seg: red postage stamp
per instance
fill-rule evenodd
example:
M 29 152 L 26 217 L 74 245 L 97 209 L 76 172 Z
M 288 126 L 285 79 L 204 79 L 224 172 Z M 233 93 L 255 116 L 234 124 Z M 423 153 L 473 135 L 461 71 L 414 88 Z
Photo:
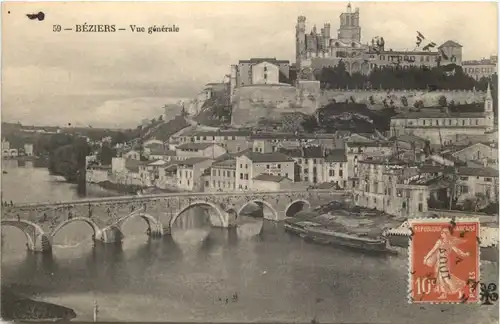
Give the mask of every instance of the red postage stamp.
M 409 221 L 412 234 L 409 247 L 409 303 L 477 303 L 479 299 L 479 268 L 480 257 L 479 242 L 480 224 L 478 220 L 469 218 L 446 219 L 442 218 L 436 219 L 423 218 Z

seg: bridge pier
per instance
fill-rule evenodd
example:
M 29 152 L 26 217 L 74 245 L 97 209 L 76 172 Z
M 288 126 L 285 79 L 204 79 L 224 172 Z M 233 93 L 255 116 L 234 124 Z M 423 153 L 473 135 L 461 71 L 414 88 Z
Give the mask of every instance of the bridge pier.
M 51 240 L 44 234 L 37 234 L 32 241 L 31 245 L 29 239 L 27 244 L 28 251 L 40 253 L 51 253 L 52 251 L 52 247 Z

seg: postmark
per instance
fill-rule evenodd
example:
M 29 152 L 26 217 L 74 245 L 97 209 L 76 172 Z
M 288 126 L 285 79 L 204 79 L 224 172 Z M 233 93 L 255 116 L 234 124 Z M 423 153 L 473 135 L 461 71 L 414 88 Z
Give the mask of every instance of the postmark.
M 480 290 L 477 284 L 480 279 L 480 252 L 478 239 L 480 231 L 480 224 L 478 220 L 473 218 L 443 218 L 435 219 L 423 218 L 409 221 L 412 232 L 409 248 L 409 303 L 478 303 Z

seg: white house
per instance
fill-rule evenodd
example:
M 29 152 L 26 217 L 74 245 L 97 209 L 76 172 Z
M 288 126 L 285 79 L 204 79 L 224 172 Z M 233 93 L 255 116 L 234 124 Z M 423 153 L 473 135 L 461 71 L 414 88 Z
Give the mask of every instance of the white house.
M 207 158 L 190 158 L 183 161 L 177 162 L 177 170 L 178 188 L 182 190 L 193 191 L 201 190 L 203 186 L 202 180 L 202 176 L 205 170 L 210 167 L 214 160 Z
M 222 155 L 227 153 L 226 149 L 221 146 L 217 144 L 209 143 L 188 143 L 177 146 L 176 151 L 176 155 L 180 157 L 186 157 L 190 158 L 192 157 L 203 158 L 201 157 L 215 159 Z
M 269 174 L 261 174 L 252 179 L 253 183 L 251 188 L 256 191 L 275 191 L 291 189 L 293 185 L 293 181 L 287 177 L 281 176 L 277 176 Z

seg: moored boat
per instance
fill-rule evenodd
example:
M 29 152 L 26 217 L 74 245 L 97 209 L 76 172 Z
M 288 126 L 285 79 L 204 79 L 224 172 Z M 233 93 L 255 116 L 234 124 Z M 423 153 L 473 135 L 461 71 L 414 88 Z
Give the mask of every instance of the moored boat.
M 370 238 L 339 232 L 326 228 L 320 228 L 316 226 L 305 226 L 306 235 L 312 239 L 315 242 L 322 244 L 328 244 L 339 245 L 362 250 L 378 252 L 388 252 L 386 239 L 382 238 Z
M 284 226 L 285 231 L 298 235 L 302 237 L 307 236 L 307 230 L 304 228 L 309 227 L 321 226 L 319 224 L 309 221 L 286 220 Z

